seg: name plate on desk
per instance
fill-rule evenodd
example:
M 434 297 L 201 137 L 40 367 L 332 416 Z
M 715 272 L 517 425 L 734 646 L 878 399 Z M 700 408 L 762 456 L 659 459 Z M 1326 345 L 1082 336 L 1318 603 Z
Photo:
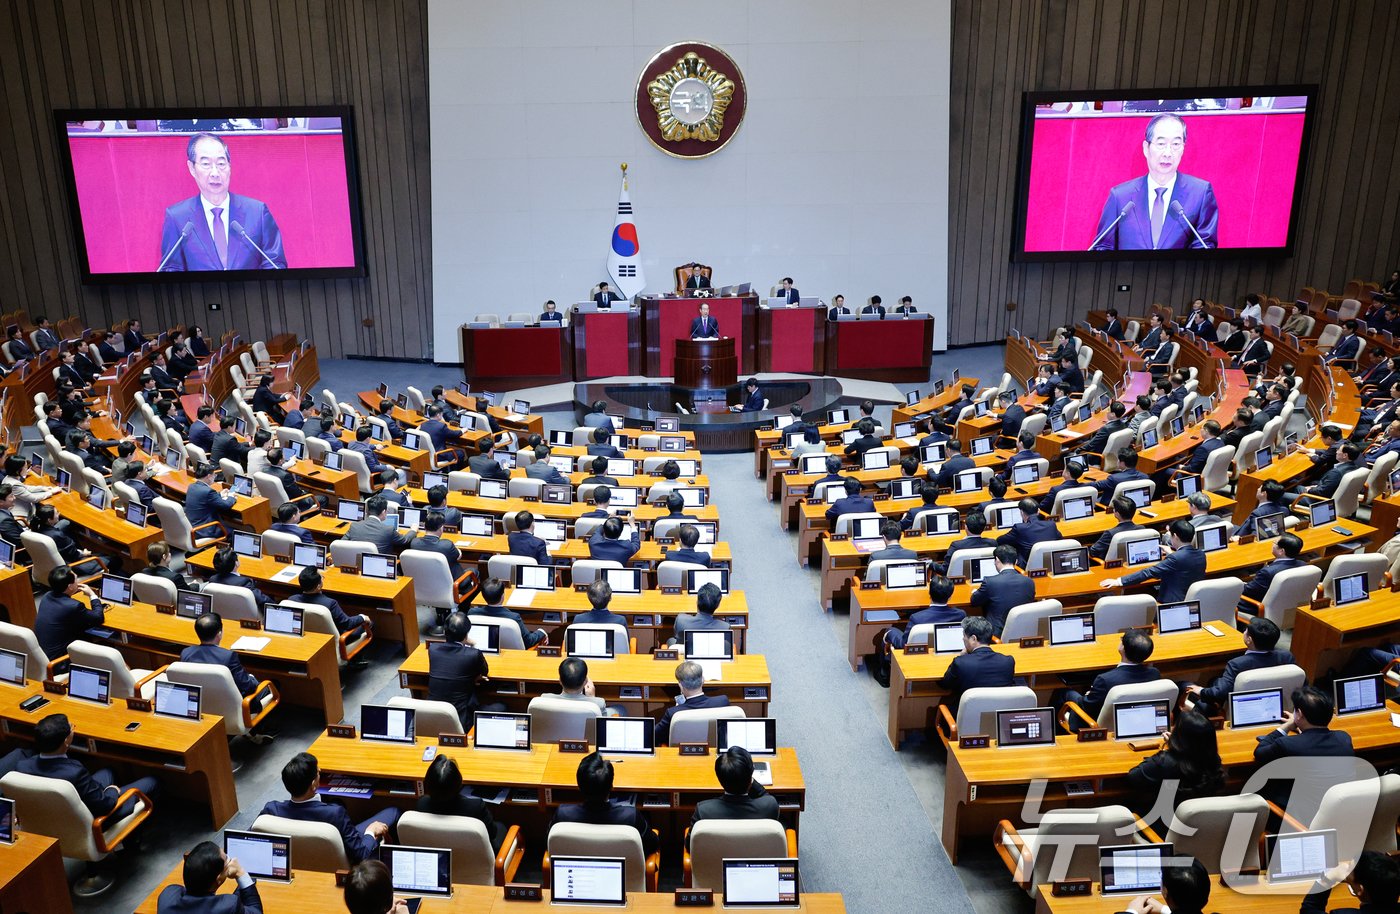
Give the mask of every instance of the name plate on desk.
M 152 700 L 130 697 L 125 699 L 128 709 L 133 711 L 142 712 L 152 712 Z
M 43 687 L 44 691 L 51 694 L 62 695 L 66 695 L 66 684 L 50 679 L 43 680 Z
M 678 746 L 678 756 L 705 756 L 709 755 L 709 747 L 708 743 L 680 743 Z
M 539 902 L 543 901 L 543 891 L 542 886 L 516 883 L 508 883 L 504 889 L 503 900 L 510 901 Z
M 1052 883 L 1052 897 L 1080 897 L 1092 895 L 1093 889 L 1092 880 L 1084 878 L 1059 881 Z
M 847 541 L 851 538 L 849 534 L 837 534 L 833 533 L 828 535 L 829 539 L 834 542 L 840 542 Z
M 664 586 L 660 588 L 662 595 L 679 595 L 683 589 L 678 586 Z
M 880 581 L 862 581 L 860 584 L 860 590 L 864 591 L 879 590 L 882 585 Z
M 1043 578 L 1048 576 L 1048 570 L 1045 569 L 1031 570 L 1027 575 L 1031 578 Z
M 930 647 L 926 644 L 909 644 L 904 647 L 903 651 L 906 656 L 928 655 Z
M 573 588 L 575 592 L 586 592 L 590 588 L 591 584 L 574 584 Z
M 326 727 L 327 737 L 335 738 L 356 739 L 356 729 L 354 725 L 331 724 Z
M 1019 647 L 1025 649 L 1043 647 L 1047 640 L 1041 636 L 1034 636 L 1032 637 L 1023 637 L 1017 642 Z
M 664 537 L 655 537 L 654 542 L 660 546 L 670 546 L 675 544 L 676 540 L 674 537 L 668 536 Z
M 542 657 L 561 657 L 561 646 L 555 645 L 556 646 L 541 645 L 536 648 L 537 656 Z
M 1077 733 L 1077 741 L 1082 743 L 1087 742 L 1098 742 L 1107 740 L 1108 732 L 1107 728 L 1081 728 Z
M 535 496 L 522 496 L 521 499 L 523 502 L 530 503 L 535 503 L 539 502 L 539 498 Z
M 714 903 L 713 891 L 708 889 L 683 889 L 675 889 L 674 903 L 676 907 L 712 907 Z
M 658 648 L 653 651 L 653 660 L 668 661 L 679 660 L 679 653 L 677 649 Z
M 1124 564 L 1124 560 L 1120 559 L 1115 559 L 1113 560 L 1106 560 L 1103 567 L 1106 569 L 1110 569 L 1122 567 Z
M 588 741 L 581 739 L 562 739 L 558 741 L 558 750 L 562 753 L 575 753 L 586 754 L 588 751 Z
M 984 734 L 974 734 L 976 735 L 961 736 L 959 739 L 959 749 L 974 749 L 989 748 L 991 744 L 991 736 Z
M 262 626 L 258 620 L 240 620 L 240 626 L 242 629 L 257 630 L 261 630 Z
M 171 615 L 176 615 L 176 608 L 173 606 L 166 606 L 157 604 L 155 607 L 156 612 L 160 614 Z
M 445 747 L 462 748 L 466 746 L 466 734 L 440 734 L 438 746 Z

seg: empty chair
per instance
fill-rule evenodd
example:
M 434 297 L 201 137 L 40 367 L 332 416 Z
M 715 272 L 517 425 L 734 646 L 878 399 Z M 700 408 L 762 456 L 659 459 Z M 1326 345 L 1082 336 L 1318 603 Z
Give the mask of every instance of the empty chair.
M 290 558 L 294 547 L 303 541 L 298 537 L 292 534 L 271 530 L 266 530 L 261 535 L 261 543 L 264 556 Z
M 582 856 L 620 858 L 625 859 L 626 888 L 628 892 L 654 892 L 658 889 L 659 851 L 654 852 L 650 857 L 645 856 L 640 833 L 630 825 L 609 825 L 569 822 L 557 822 L 551 826 L 548 836 L 544 867 L 547 883 L 551 856 Z
M 1017 884 L 1033 897 L 1037 895 L 1040 885 L 1050 881 L 1081 878 L 1095 880 L 1099 873 L 1099 847 L 1145 842 L 1138 831 L 1138 820 L 1127 807 L 1116 805 L 1091 809 L 1053 810 L 1045 813 L 1036 828 L 1019 830 L 1004 820 L 997 828 L 994 838 L 996 849 Z
M 1268 822 L 1268 806 L 1266 801 L 1255 793 L 1231 796 L 1203 797 L 1184 800 L 1177 804 L 1164 840 L 1173 845 L 1173 852 L 1183 857 L 1195 857 L 1211 873 L 1220 873 L 1222 868 L 1259 866 L 1258 844 Z
M 71 662 L 79 665 L 107 671 L 110 675 L 109 684 L 109 695 L 113 700 L 128 698 L 151 698 L 154 693 L 154 679 L 156 674 L 149 670 L 130 668 L 119 651 L 112 647 L 74 640 L 69 646 L 69 658 Z
M 23 530 L 21 534 L 21 546 L 28 553 L 32 563 L 30 572 L 33 583 L 38 587 L 47 588 L 49 576 L 53 570 L 66 565 L 53 539 L 44 534 Z M 90 575 L 78 575 L 78 583 L 88 583 L 101 577 L 101 571 Z
M 720 707 L 680 710 L 672 716 L 669 734 L 669 743 L 674 746 L 684 743 L 707 743 L 712 746 L 716 745 L 717 737 L 715 720 L 722 719 L 746 718 L 744 708 L 734 705 Z
M 409 846 L 451 849 L 451 883 L 461 885 L 504 885 L 513 881 L 524 853 L 518 826 L 512 825 L 507 832 L 499 852 L 493 850 L 490 836 L 481 820 L 464 816 L 448 816 L 410 810 L 401 815 L 396 825 L 399 841 Z
M 1385 575 L 1390 562 L 1383 554 L 1363 552 L 1334 558 L 1321 579 L 1318 587 L 1323 596 L 1330 596 L 1330 588 L 1334 579 L 1360 573 L 1366 573 L 1367 591 L 1374 591 L 1383 587 Z
M 1120 632 L 1130 628 L 1143 628 L 1151 626 L 1155 621 L 1157 603 L 1154 597 L 1149 594 L 1102 596 L 1096 603 L 1093 610 L 1095 633 L 1102 634 Z
M 694 570 L 705 570 L 705 566 L 696 563 L 668 560 L 659 563 L 657 567 L 657 587 L 678 587 L 682 588 L 686 587 L 687 572 Z
M 957 739 L 959 735 L 992 734 L 996 732 L 996 712 L 1002 710 L 1020 710 L 1038 707 L 1039 703 L 1034 691 L 1024 685 L 1003 687 L 981 687 L 969 689 L 963 693 L 956 709 L 949 709 L 946 703 L 939 705 L 937 723 L 940 735 L 946 743 Z
M 1242 579 L 1231 576 L 1224 576 L 1195 582 L 1188 589 L 1184 597 L 1184 601 L 1200 601 L 1202 625 L 1212 622 L 1222 623 L 1225 628 L 1232 629 L 1236 628 L 1236 615 L 1245 584 Z
M 133 599 L 139 602 L 168 607 L 176 604 L 178 597 L 178 592 L 174 582 L 158 576 L 138 572 L 131 575 L 131 579 L 133 586 Z
M 1048 625 L 1048 619 L 1063 613 L 1063 606 L 1060 601 L 1052 599 L 1039 600 L 1013 607 L 1007 615 L 1001 636 L 1001 640 L 1006 643 L 1029 637 L 1043 636 Z
M 375 544 L 369 542 L 341 539 L 332 541 L 330 551 L 331 564 L 337 568 L 358 568 L 359 556 L 366 554 L 376 554 L 378 550 Z
M 1025 570 L 1028 573 L 1047 569 L 1050 554 L 1054 552 L 1069 549 L 1074 549 L 1082 545 L 1075 539 L 1059 539 L 1034 543 L 1028 555 Z
M 160 676 L 168 681 L 201 687 L 201 707 L 204 712 L 217 715 L 223 718 L 226 733 L 231 737 L 244 736 L 280 704 L 280 694 L 276 686 L 268 681 L 260 681 L 256 691 L 247 697 L 241 696 L 227 667 L 205 663 L 175 662 L 168 665 Z
M 780 822 L 768 820 L 703 819 L 690 830 L 688 846 L 683 854 L 683 871 L 688 887 L 721 890 L 724 886 L 722 865 L 725 858 L 759 859 L 766 858 L 798 858 L 796 832 L 784 828 Z
M 528 708 L 531 719 L 532 741 L 545 745 L 557 743 L 561 739 L 592 740 L 594 735 L 594 722 L 603 712 L 594 702 L 569 699 L 556 695 L 542 695 L 531 699 Z
M 514 578 L 514 570 L 515 566 L 528 565 L 532 566 L 540 564 L 533 557 L 510 555 L 497 555 L 489 557 L 487 571 L 488 577 L 497 579 L 504 582 L 512 582 Z
M 477 474 L 465 471 L 450 471 L 448 475 L 448 486 L 449 492 L 462 492 L 472 494 L 478 492 L 481 477 Z
M 298 869 L 330 873 L 350 868 L 340 831 L 333 824 L 322 822 L 311 822 L 262 814 L 253 821 L 251 831 L 290 836 L 293 855 Z
M 433 739 L 443 734 L 460 734 L 464 732 L 458 712 L 453 705 L 445 701 L 418 699 L 402 696 L 393 696 L 386 702 L 390 706 L 409 709 L 415 711 L 415 734 L 419 737 Z
M 55 670 L 68 656 L 49 658 L 40 645 L 32 629 L 6 622 L 0 622 L 0 647 L 24 655 L 25 661 L 25 669 L 24 674 L 27 680 L 62 679 L 66 678 L 66 673 L 60 675 Z
M 948 561 L 948 577 L 953 578 L 968 578 L 974 562 L 993 557 L 994 547 L 984 547 L 986 548 L 963 549 L 958 550 Z
M 524 650 L 525 646 L 519 628 L 512 620 L 478 615 L 469 615 L 469 619 L 473 628 L 482 627 L 495 627 L 498 631 L 498 643 L 501 650 Z
M 471 570 L 465 571 L 459 579 L 453 580 L 446 557 L 438 553 L 415 549 L 407 549 L 398 556 L 403 573 L 413 579 L 415 599 L 419 608 L 432 610 L 438 625 L 467 598 L 473 589 L 476 573 Z
M 1397 821 L 1400 817 L 1400 774 L 1388 773 L 1375 778 L 1368 777 L 1330 786 L 1322 796 L 1315 814 L 1307 825 L 1309 830 L 1335 829 L 1338 833 L 1340 859 L 1354 859 L 1363 849 L 1385 854 L 1395 853 L 1397 849 Z M 1362 822 L 1370 823 L 1363 836 L 1360 826 Z

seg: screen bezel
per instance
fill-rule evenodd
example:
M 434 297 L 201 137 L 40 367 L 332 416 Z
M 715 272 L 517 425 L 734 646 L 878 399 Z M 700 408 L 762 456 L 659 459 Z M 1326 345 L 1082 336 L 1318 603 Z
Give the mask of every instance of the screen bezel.
M 168 718 L 185 721 L 198 721 L 202 719 L 202 689 L 200 685 L 157 680 L 153 685 L 158 692 L 162 687 L 175 688 L 186 691 L 192 690 L 194 694 L 196 714 L 193 718 L 185 714 L 173 714 L 158 709 L 158 702 L 153 694 L 151 706 L 152 713 Z
M 627 866 L 626 859 L 621 857 L 610 857 L 574 855 L 563 856 L 553 855 L 552 860 L 550 886 L 551 904 L 559 905 L 625 907 L 627 903 Z M 568 866 L 579 861 L 616 863 L 620 867 L 621 875 L 621 897 L 617 899 L 607 899 L 561 898 L 554 892 L 558 881 Z
M 256 832 L 234 829 L 225 829 L 222 836 L 222 849 L 227 856 L 231 857 L 236 856 L 229 852 L 228 843 L 230 835 L 242 839 L 275 844 L 284 842 L 286 846 L 287 876 L 281 877 L 271 874 L 249 871 L 249 876 L 254 876 L 257 880 L 284 884 L 291 882 L 293 872 L 292 861 L 291 836 L 260 832 Z
M 356 154 L 357 133 L 353 107 L 346 105 L 298 106 L 231 106 L 218 107 L 130 108 L 89 108 L 55 109 L 53 115 L 70 219 L 77 251 L 80 282 L 85 285 L 153 283 L 198 283 L 252 280 L 301 280 L 321 278 L 359 278 L 367 275 L 359 169 Z M 290 267 L 278 270 L 234 270 L 189 272 L 91 273 L 72 157 L 68 152 L 67 123 L 77 121 L 108 120 L 209 120 L 231 116 L 253 118 L 340 117 L 351 235 L 355 264 L 349 267 Z
M 1275 863 L 1277 859 L 1277 844 L 1280 838 L 1291 840 L 1322 835 L 1326 846 L 1326 857 L 1324 861 L 1324 872 L 1337 864 L 1336 830 L 1332 829 L 1325 829 L 1264 835 L 1266 854 L 1264 863 L 1267 882 L 1285 884 L 1310 881 L 1322 875 L 1322 873 L 1306 873 L 1282 877 L 1276 874 Z
M 1254 689 L 1231 692 L 1228 697 L 1228 716 L 1230 729 L 1246 729 L 1270 726 L 1276 726 L 1283 722 L 1282 710 L 1278 720 L 1241 724 L 1236 724 L 1236 705 L 1239 698 L 1270 693 L 1278 693 L 1280 710 L 1284 706 L 1282 688 L 1276 688 Z
M 1359 714 L 1382 709 L 1386 707 L 1386 698 L 1385 679 L 1383 674 L 1377 673 L 1360 676 L 1345 677 L 1334 680 L 1333 687 L 1334 706 L 1337 716 Z M 1377 707 L 1363 708 L 1344 708 L 1341 700 L 1343 684 L 1364 679 L 1377 681 L 1380 703 Z
M 390 743 L 404 745 L 413 745 L 417 738 L 417 732 L 416 709 L 386 704 L 367 703 L 361 706 L 361 720 L 360 737 L 362 741 Z M 400 738 L 387 735 L 371 734 L 364 724 L 364 711 L 368 708 L 382 709 L 386 711 L 395 711 L 404 712 L 409 715 L 408 722 L 412 732 L 412 736 L 408 738 Z
M 654 720 L 650 718 L 636 717 L 610 717 L 605 715 L 597 718 L 595 722 L 594 747 L 600 755 L 613 756 L 653 756 L 656 750 Z M 602 732 L 621 722 L 643 723 L 644 747 L 638 750 L 605 748 L 603 743 Z
M 385 844 L 380 847 L 380 856 L 389 872 L 392 885 L 394 869 L 388 860 L 392 858 L 392 851 L 398 850 L 432 854 L 437 858 L 439 874 L 444 873 L 443 864 L 445 861 L 446 884 L 445 888 L 400 888 L 394 885 L 394 893 L 441 898 L 451 897 L 453 893 L 452 874 L 452 849 L 398 844 Z
M 1366 601 L 1370 598 L 1369 581 L 1368 572 L 1362 571 L 1333 578 L 1332 582 L 1333 600 L 1333 605 L 1338 607 Z M 1362 578 L 1363 590 L 1362 596 L 1343 601 L 1341 597 L 1342 582 L 1352 580 L 1358 577 Z
M 790 858 L 725 858 L 722 862 L 723 887 L 721 896 L 723 907 L 745 909 L 797 909 L 802 907 L 801 869 L 798 857 Z M 794 895 L 792 901 L 746 901 L 732 903 L 728 901 L 729 869 L 740 867 L 747 867 L 754 864 L 770 865 L 775 868 L 784 867 L 792 867 L 794 878 Z
M 528 752 L 532 751 L 534 735 L 529 713 L 500 712 L 488 712 L 477 710 L 473 716 L 472 739 L 472 748 L 489 751 Z M 489 717 L 510 717 L 518 722 L 523 719 L 526 726 L 527 742 L 526 747 L 489 745 L 483 746 L 479 743 L 479 719 L 484 716 Z
M 1108 88 L 1072 91 L 1028 91 L 1023 94 L 1017 176 L 1010 258 L 1013 263 L 1054 262 L 1149 261 L 1236 259 L 1264 257 L 1286 258 L 1294 255 L 1302 215 L 1303 191 L 1306 185 L 1312 131 L 1317 107 L 1321 100 L 1318 84 L 1286 84 L 1269 86 L 1260 85 L 1125 89 Z M 1127 101 L 1155 99 L 1224 98 L 1307 95 L 1309 102 L 1305 108 L 1287 237 L 1284 246 L 1275 248 L 1228 248 L 1200 249 L 1084 251 L 1025 251 L 1025 233 L 1029 204 L 1030 170 L 1036 108 L 1043 103 L 1093 101 Z
M 1119 709 L 1125 709 L 1150 705 L 1155 707 L 1165 708 L 1168 722 L 1166 729 L 1170 729 L 1171 715 L 1171 702 L 1166 699 L 1145 699 L 1117 702 L 1113 706 L 1113 731 L 1115 739 L 1149 739 L 1154 737 L 1160 737 L 1164 730 L 1160 730 L 1155 733 L 1124 734 L 1119 731 Z
M 1106 896 L 1123 895 L 1153 895 L 1161 893 L 1161 880 L 1153 887 L 1136 886 L 1132 887 L 1120 887 L 1115 883 L 1110 889 L 1104 881 L 1106 871 L 1113 867 L 1113 856 L 1115 852 L 1123 851 L 1142 852 L 1153 852 L 1158 856 L 1159 874 L 1169 865 L 1173 852 L 1173 846 L 1171 842 L 1159 843 L 1106 846 L 1099 846 L 1100 864 L 1100 884 L 1101 894 Z
M 565 648 L 564 652 L 566 656 L 597 660 L 611 660 L 615 658 L 615 649 L 612 630 L 584 624 L 581 628 L 577 626 L 570 626 L 565 631 Z M 606 644 L 602 653 L 579 653 L 577 641 L 580 630 L 604 635 Z

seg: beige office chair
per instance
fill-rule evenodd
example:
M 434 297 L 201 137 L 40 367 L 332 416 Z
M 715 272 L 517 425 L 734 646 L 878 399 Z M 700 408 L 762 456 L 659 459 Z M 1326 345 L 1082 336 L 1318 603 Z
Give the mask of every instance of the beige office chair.
M 531 699 L 527 709 L 531 719 L 532 740 L 542 745 L 552 745 L 563 739 L 594 741 L 595 720 L 604 713 L 594 702 L 562 698 L 557 695 L 542 695 Z
M 683 855 L 683 875 L 687 887 L 721 890 L 723 886 L 723 859 L 798 858 L 796 833 L 775 820 L 746 820 L 706 819 L 698 822 L 689 831 L 689 840 Z
M 588 585 L 604 576 L 604 572 L 609 569 L 620 569 L 624 568 L 622 563 L 612 560 L 603 560 L 581 559 L 575 561 L 571 568 L 573 585 Z
M 158 576 L 137 572 L 131 576 L 133 588 L 133 599 L 139 602 L 165 607 L 174 607 L 178 600 L 178 591 L 174 582 Z
M 1114 729 L 1114 705 L 1140 701 L 1167 700 L 1170 706 L 1175 704 L 1179 694 L 1179 688 L 1173 680 L 1163 679 L 1155 682 L 1125 684 L 1111 687 L 1096 718 L 1091 716 L 1076 702 L 1067 702 L 1058 712 L 1060 724 L 1068 733 L 1076 720 L 1079 726 Z
M 672 716 L 669 735 L 669 744 L 673 746 L 685 743 L 706 743 L 711 746 L 717 745 L 717 730 L 716 721 L 720 719 L 741 719 L 747 716 L 742 707 L 731 705 L 711 708 L 679 710 Z
M 203 592 L 212 598 L 212 608 L 225 622 L 236 621 L 261 621 L 262 617 L 251 589 L 247 587 L 210 583 L 204 586 Z
M 960 735 L 991 734 L 996 732 L 996 712 L 1002 710 L 1021 710 L 1039 707 L 1035 692 L 1024 686 L 1004 687 L 982 687 L 969 689 L 963 693 L 956 709 L 950 709 L 946 703 L 939 704 L 935 725 L 945 745 L 957 740 Z
M 1227 631 L 1236 629 L 1236 613 L 1246 582 L 1237 577 L 1223 576 L 1194 582 L 1188 589 L 1183 600 L 1200 602 L 1202 624 L 1217 623 L 1217 628 Z
M 1154 624 L 1157 605 L 1155 598 L 1147 594 L 1103 596 L 1096 603 L 1093 609 L 1095 632 L 1101 634 L 1120 632 L 1130 628 L 1146 628 Z
M 1099 875 L 1099 847 L 1147 842 L 1141 834 L 1142 822 L 1125 806 L 1114 805 L 1090 809 L 1052 810 L 1043 815 L 1038 826 L 1032 829 L 1017 829 L 1006 819 L 998 825 L 994 834 L 995 847 L 1016 884 L 1034 898 L 1038 893 L 1040 885 L 1049 881 L 1082 878 L 1093 880 Z
M 695 563 L 672 560 L 667 560 L 659 563 L 657 567 L 657 587 L 679 587 L 684 589 L 686 585 L 687 573 L 693 570 L 705 570 L 705 566 Z
M 1046 636 L 1048 627 L 1048 619 L 1063 614 L 1063 605 L 1059 600 L 1045 599 L 1015 606 L 1008 612 L 1000 638 L 1003 643 L 1010 643 L 1024 638 Z
M 57 668 L 68 660 L 68 655 L 54 658 L 49 658 L 41 647 L 33 630 L 27 627 L 0 621 L 0 647 L 20 654 L 25 657 L 25 666 L 24 675 L 27 680 L 54 679 L 61 681 L 67 679 L 67 673 L 58 673 Z
M 457 885 L 491 885 L 502 886 L 514 881 L 524 852 L 518 824 L 508 829 L 499 852 L 493 851 L 490 836 L 481 820 L 469 817 L 439 815 L 411 810 L 401 814 L 396 826 L 399 840 L 407 846 L 442 848 L 450 849 L 452 865 L 451 882 Z
M 377 554 L 378 550 L 374 543 L 347 539 L 334 540 L 330 545 L 330 557 L 331 565 L 336 568 L 343 568 L 358 569 L 359 557 L 366 554 Z
M 69 658 L 72 663 L 109 672 L 109 694 L 112 699 L 138 698 L 149 699 L 154 695 L 154 681 L 159 671 L 130 668 L 119 651 L 112 647 L 81 641 L 75 641 L 69 644 Z
M 1203 797 L 1184 800 L 1177 804 L 1164 840 L 1173 845 L 1174 854 L 1199 860 L 1209 873 L 1218 873 L 1225 869 L 1236 869 L 1259 866 L 1258 844 L 1268 824 L 1268 803 L 1256 793 L 1217 797 Z
M 372 624 L 356 626 L 344 632 L 340 632 L 329 609 L 319 604 L 312 604 L 289 599 L 281 600 L 281 605 L 300 609 L 302 613 L 303 630 L 328 635 L 335 639 L 337 646 L 338 662 L 342 664 L 352 661 L 373 642 L 374 636 Z
M 410 709 L 415 712 L 415 732 L 418 737 L 433 739 L 443 734 L 463 734 L 464 730 L 458 712 L 453 705 L 445 701 L 420 699 L 402 696 L 393 696 L 387 702 L 388 706 Z
M 623 858 L 626 877 L 626 891 L 630 893 L 657 892 L 658 886 L 660 853 L 656 850 L 650 857 L 644 856 L 641 836 L 635 828 L 625 825 L 606 825 L 566 822 L 556 822 L 549 830 L 543 866 L 545 884 L 549 884 L 552 856 L 573 856 Z
M 304 821 L 265 814 L 261 814 L 254 821 L 250 829 L 255 832 L 291 836 L 291 853 L 297 869 L 329 873 L 349 869 L 349 862 L 345 852 L 343 840 L 338 829 L 329 823 Z
M 512 620 L 478 615 L 469 615 L 469 619 L 473 628 L 482 627 L 495 627 L 498 631 L 498 644 L 501 650 L 525 650 L 524 643 L 518 626 Z
M 182 662 L 168 664 L 159 677 L 171 682 L 199 686 L 201 690 L 201 712 L 218 715 L 223 719 L 226 733 L 231 737 L 245 736 L 280 704 L 280 693 L 275 684 L 269 681 L 260 681 L 254 693 L 246 697 L 242 696 L 234 682 L 231 673 L 226 667 L 214 664 Z
M 1284 631 L 1292 630 L 1297 608 L 1310 604 L 1323 571 L 1316 566 L 1306 565 L 1286 570 L 1274 576 L 1265 595 L 1257 601 L 1249 597 L 1241 597 L 1244 603 L 1253 607 L 1255 612 L 1238 612 L 1236 618 L 1241 624 L 1245 624 L 1256 615 L 1266 617 Z
M 193 528 L 186 516 L 181 504 L 159 496 L 153 501 L 153 506 L 161 522 L 162 533 L 166 543 L 183 556 L 200 551 L 212 545 L 224 542 L 225 538 L 222 526 L 216 521 Z

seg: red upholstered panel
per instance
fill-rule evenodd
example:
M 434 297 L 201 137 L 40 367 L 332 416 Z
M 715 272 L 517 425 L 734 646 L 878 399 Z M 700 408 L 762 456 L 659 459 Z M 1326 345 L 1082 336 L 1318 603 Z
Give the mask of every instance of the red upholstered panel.
M 841 369 L 870 369 L 918 366 L 924 362 L 922 322 L 898 320 L 870 321 L 844 322 L 831 327 L 838 335 L 837 366 L 828 366 L 828 370 L 838 374 Z
M 473 375 L 477 377 L 510 377 L 563 374 L 560 356 L 560 336 L 564 331 L 558 328 L 498 328 L 472 331 L 473 346 Z
M 628 325 L 629 318 L 626 312 L 616 314 L 604 313 L 591 313 L 584 316 L 586 332 L 586 359 L 585 374 L 589 377 L 598 377 L 628 374 L 628 348 L 629 344 Z
M 813 341 L 816 331 L 816 321 L 824 318 L 825 310 L 811 308 L 789 309 L 778 308 L 771 312 L 773 335 L 771 343 L 772 371 L 810 372 L 814 370 Z
M 707 300 L 683 299 L 662 300 L 658 306 L 661 327 L 657 338 L 660 343 L 659 373 L 663 376 L 674 376 L 674 340 L 679 339 L 689 339 L 692 319 L 699 316 L 699 306 L 702 301 L 709 301 L 711 315 L 718 323 L 721 335 L 735 339 L 735 353 L 744 353 L 742 318 L 742 300 L 737 298 L 712 298 Z

